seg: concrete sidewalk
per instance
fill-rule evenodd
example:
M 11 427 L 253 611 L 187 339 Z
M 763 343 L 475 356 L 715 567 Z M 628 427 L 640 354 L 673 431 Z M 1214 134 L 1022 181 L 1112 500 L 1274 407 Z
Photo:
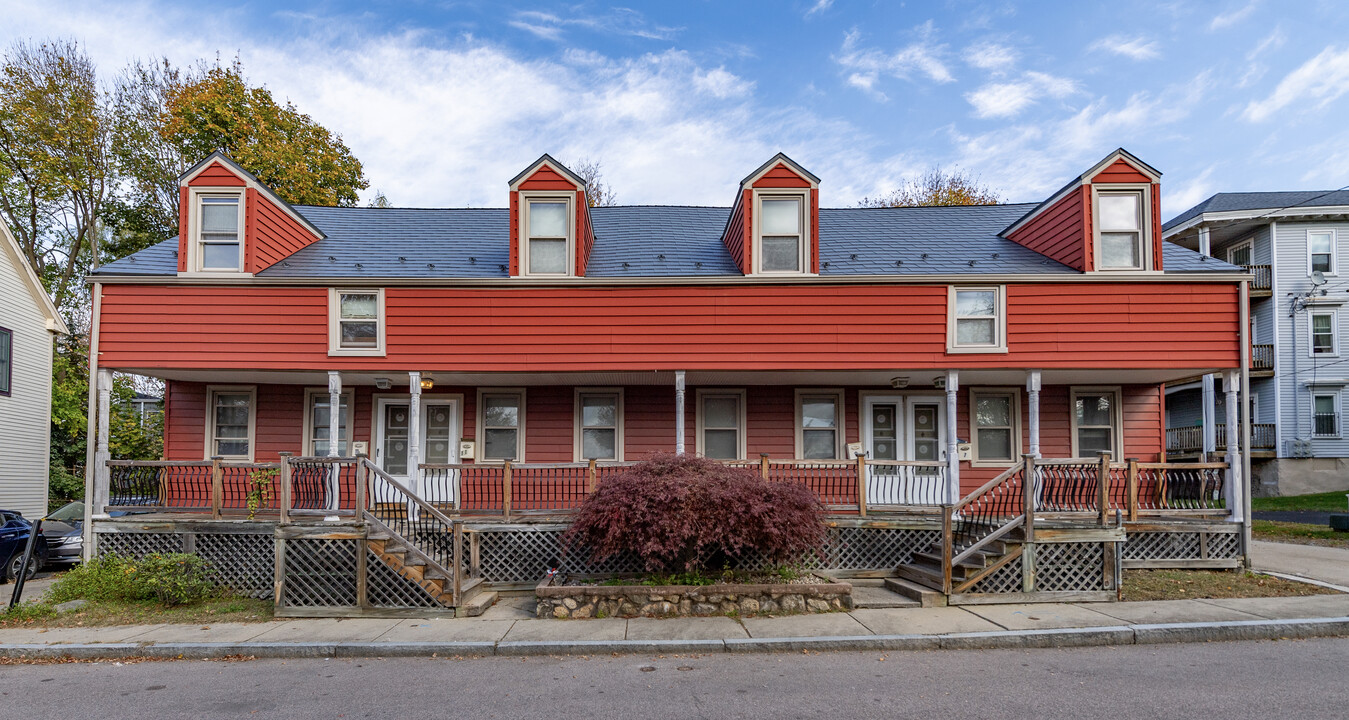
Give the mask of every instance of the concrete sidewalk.
M 1349 587 L 1349 549 L 1286 543 L 1258 541 L 1251 542 L 1252 566 L 1254 570 L 1300 576 L 1343 587 Z
M 729 618 L 542 620 L 532 618 L 533 598 L 506 598 L 477 619 L 305 619 L 210 625 L 160 625 L 92 628 L 0 629 L 0 655 L 102 657 L 138 655 L 201 657 L 245 655 L 264 657 L 629 653 L 660 652 L 746 652 L 779 650 L 928 649 L 943 647 L 1038 647 L 1349 635 L 1349 593 L 1308 597 L 1073 604 L 998 605 L 930 608 L 862 609 L 844 613 L 737 619 Z

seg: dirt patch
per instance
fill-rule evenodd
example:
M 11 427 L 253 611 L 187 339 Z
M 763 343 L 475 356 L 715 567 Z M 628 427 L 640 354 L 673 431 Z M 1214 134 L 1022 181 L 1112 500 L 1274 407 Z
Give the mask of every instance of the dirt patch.
M 1307 596 L 1334 593 L 1335 591 L 1317 586 L 1244 571 L 1194 570 L 1126 570 L 1124 574 L 1123 599 L 1129 601 Z

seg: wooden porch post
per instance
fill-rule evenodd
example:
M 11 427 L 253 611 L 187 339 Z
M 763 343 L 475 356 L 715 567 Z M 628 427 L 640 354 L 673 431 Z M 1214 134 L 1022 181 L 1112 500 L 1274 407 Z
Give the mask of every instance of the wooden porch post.
M 408 450 L 407 454 L 409 490 L 418 498 L 424 497 L 420 464 L 420 454 L 421 376 L 420 372 L 409 372 L 409 391 Z M 410 519 L 416 519 L 419 515 L 419 506 L 414 500 L 408 499 L 408 514 Z
M 960 470 L 958 445 L 957 396 L 959 385 L 959 374 L 957 370 L 948 370 L 945 375 L 947 455 L 948 477 L 948 503 L 954 504 L 960 501 L 960 483 L 959 474 Z
M 1225 404 L 1226 418 L 1226 461 L 1228 465 L 1225 487 L 1225 501 L 1230 513 L 1230 520 L 1240 522 L 1244 517 L 1244 494 L 1241 452 L 1241 426 L 1238 418 L 1241 407 L 1238 393 L 1239 371 L 1229 370 L 1224 373 Z
M 1028 415 L 1029 454 L 1035 458 L 1041 457 L 1040 444 L 1040 406 L 1041 370 L 1030 370 L 1027 375 Z
M 212 464 L 211 473 L 211 493 L 210 498 L 211 514 L 214 519 L 220 519 L 223 505 L 223 473 L 221 465 L 222 459 L 220 456 L 212 456 L 211 460 Z M 160 497 L 166 497 L 162 492 Z
M 1099 524 L 1103 527 L 1108 524 L 1109 516 L 1109 486 L 1111 451 L 1101 451 L 1099 460 L 1098 481 L 1098 502 Z
M 681 370 L 675 372 L 675 451 L 677 455 L 685 455 L 685 372 Z
M 340 428 L 340 410 L 342 387 L 341 377 L 339 371 L 328 371 L 329 404 L 328 457 L 339 457 L 339 444 L 341 439 Z M 335 463 L 331 466 L 328 475 L 328 510 L 337 510 L 340 506 L 340 466 Z
M 111 392 L 113 383 L 112 372 L 107 369 L 99 369 L 96 378 L 97 398 L 96 437 L 94 459 L 94 480 L 92 516 L 104 515 L 110 499 L 110 472 L 107 464 L 110 457 L 109 445 Z
M 859 454 L 856 460 L 856 466 L 859 510 L 859 516 L 866 517 L 867 513 L 867 473 L 866 458 L 865 454 Z
M 512 491 L 511 483 L 512 479 L 512 475 L 511 460 L 503 461 L 502 490 L 503 515 L 505 520 L 509 521 L 511 517 Z
M 1128 517 L 1131 522 L 1136 522 L 1138 518 L 1138 458 L 1128 458 L 1128 493 L 1127 497 L 1128 507 Z
M 279 522 L 284 524 L 289 522 L 289 513 L 292 501 L 292 470 L 290 462 L 292 452 L 279 452 L 281 466 L 280 471 L 280 481 Z

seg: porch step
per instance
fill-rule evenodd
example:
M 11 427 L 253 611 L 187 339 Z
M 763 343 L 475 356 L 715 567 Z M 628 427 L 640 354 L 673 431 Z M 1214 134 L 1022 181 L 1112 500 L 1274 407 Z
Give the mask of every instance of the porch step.
M 978 551 L 962 561 L 956 566 L 977 570 L 985 568 L 991 562 L 1001 555 L 991 555 Z M 944 559 L 941 552 L 922 551 L 912 555 L 914 561 L 921 559 L 930 564 L 940 567 Z
M 911 564 L 898 566 L 896 573 L 898 577 L 924 587 L 940 592 L 943 584 L 943 576 L 940 568 L 932 568 Z
M 906 597 L 915 602 L 921 607 L 939 607 L 946 606 L 946 596 L 938 590 L 903 578 L 885 578 L 884 583 L 885 587 L 896 594 Z
M 921 607 L 921 602 L 896 592 L 884 586 L 860 586 L 854 583 L 852 593 L 853 604 L 854 608 L 898 608 Z
M 456 607 L 455 617 L 475 617 L 482 614 L 497 602 L 499 595 L 497 591 L 477 591 L 472 596 L 468 597 Z

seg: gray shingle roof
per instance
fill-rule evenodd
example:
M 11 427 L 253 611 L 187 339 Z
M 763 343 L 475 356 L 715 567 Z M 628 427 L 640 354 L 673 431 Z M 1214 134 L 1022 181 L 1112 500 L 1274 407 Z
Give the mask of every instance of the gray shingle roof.
M 1213 272 L 1234 273 L 1247 272 L 1244 268 L 1230 264 L 1213 257 L 1206 257 L 1195 251 L 1170 242 L 1163 242 L 1163 266 L 1166 273 L 1190 273 Z
M 1270 210 L 1301 206 L 1309 207 L 1344 206 L 1349 205 L 1349 191 L 1343 190 L 1333 191 L 1297 191 L 1218 193 L 1171 219 L 1162 226 L 1164 230 L 1170 229 L 1204 213 L 1252 210 Z
M 500 278 L 508 276 L 508 213 L 506 209 L 391 209 L 296 206 L 296 210 L 328 236 L 258 274 L 268 278 Z M 1027 204 L 958 207 L 820 209 L 821 276 L 956 274 L 1076 274 L 1074 270 L 998 235 L 1000 231 L 1036 206 Z M 713 277 L 741 275 L 721 240 L 730 208 L 666 206 L 621 206 L 590 209 L 596 237 L 587 271 L 587 277 Z M 102 267 L 100 275 L 170 275 L 176 273 L 177 240 L 169 240 Z M 1237 271 L 1235 267 L 1213 260 L 1199 261 L 1197 253 L 1167 243 L 1164 260 L 1168 272 Z

